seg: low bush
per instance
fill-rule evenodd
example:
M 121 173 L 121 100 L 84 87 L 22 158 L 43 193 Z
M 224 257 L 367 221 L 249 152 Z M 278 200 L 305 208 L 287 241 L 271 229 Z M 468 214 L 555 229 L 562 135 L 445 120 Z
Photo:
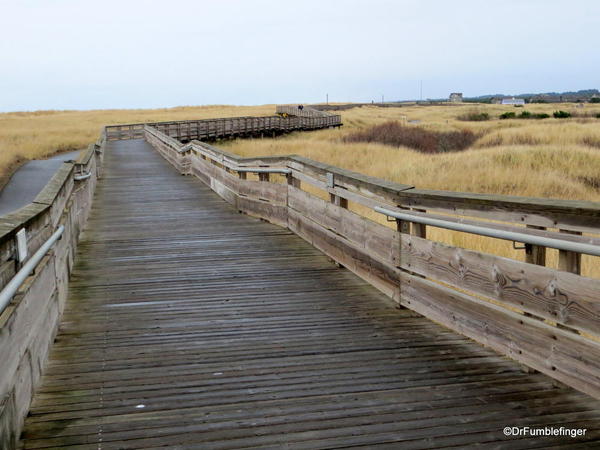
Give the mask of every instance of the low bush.
M 343 142 L 369 142 L 378 143 L 395 146 L 403 146 L 408 147 L 423 153 L 441 153 L 455 151 L 465 150 L 475 142 L 479 136 L 470 130 L 465 130 L 445 132 L 441 132 L 433 131 L 418 127 L 405 125 L 397 121 L 391 121 L 353 133 L 343 138 Z
M 456 119 L 463 121 L 486 121 L 490 119 L 490 118 L 489 114 L 485 112 L 475 111 L 471 111 L 461 115 Z
M 524 110 L 517 116 L 515 112 L 507 112 L 503 113 L 498 117 L 501 119 L 512 119 L 516 118 L 523 119 L 545 119 L 550 117 L 550 115 L 543 113 L 532 113 L 528 111 Z
M 501 119 L 511 119 L 516 118 L 516 113 L 511 111 L 512 112 L 507 112 L 503 113 L 498 117 Z
M 600 97 L 593 97 L 588 101 L 591 103 L 600 103 Z
M 554 118 L 569 118 L 572 116 L 571 113 L 564 111 L 560 110 L 554 112 L 553 115 Z

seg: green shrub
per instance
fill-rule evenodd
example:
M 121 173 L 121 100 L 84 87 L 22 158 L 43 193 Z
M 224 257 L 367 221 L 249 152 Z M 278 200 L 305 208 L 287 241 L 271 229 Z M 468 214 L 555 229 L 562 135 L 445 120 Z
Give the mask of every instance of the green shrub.
M 600 119 L 600 113 L 597 113 L 595 116 L 595 117 Z
M 485 112 L 473 111 L 466 113 L 458 117 L 458 120 L 467 121 L 486 121 L 490 119 L 489 114 Z
M 501 119 L 511 119 L 516 117 L 516 113 L 514 112 L 504 112 L 506 113 L 502 113 L 499 117 Z
M 523 119 L 545 119 L 550 117 L 550 115 L 545 113 L 532 113 L 528 111 L 524 110 L 517 116 L 515 112 L 507 112 L 503 113 L 498 117 L 501 119 L 512 119 L 516 118 Z
M 553 115 L 554 118 L 567 118 L 571 117 L 571 113 L 564 111 L 560 110 L 554 112 Z
M 589 102 L 592 103 L 600 103 L 600 97 L 592 97 Z

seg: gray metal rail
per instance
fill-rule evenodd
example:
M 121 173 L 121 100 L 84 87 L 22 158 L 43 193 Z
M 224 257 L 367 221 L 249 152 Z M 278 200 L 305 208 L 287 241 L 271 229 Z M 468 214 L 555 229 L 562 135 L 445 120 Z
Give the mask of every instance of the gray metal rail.
M 42 259 L 55 243 L 62 235 L 64 231 L 64 226 L 61 225 L 52 235 L 34 254 L 23 266 L 7 284 L 0 293 L 0 314 L 2 313 L 20 287 L 27 278 L 35 269 Z
M 596 256 L 600 256 L 600 246 L 583 243 L 573 242 L 552 238 L 531 235 L 531 234 L 494 229 L 481 226 L 465 224 L 419 216 L 408 213 L 396 211 L 380 207 L 374 207 L 375 211 L 384 215 L 409 222 L 418 223 L 451 230 L 463 232 L 517 242 L 579 253 Z
M 91 172 L 86 172 L 88 173 L 83 173 L 77 174 L 74 176 L 74 180 L 79 181 L 85 180 L 91 177 Z

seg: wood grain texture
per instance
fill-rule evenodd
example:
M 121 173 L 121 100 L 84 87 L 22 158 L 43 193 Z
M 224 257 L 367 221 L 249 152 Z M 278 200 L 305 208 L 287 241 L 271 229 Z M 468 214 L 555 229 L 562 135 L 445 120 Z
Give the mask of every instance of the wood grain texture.
M 402 273 L 402 302 L 412 309 L 514 359 L 595 397 L 600 399 L 600 347 L 598 343 L 532 318 L 519 314 L 413 275 Z
M 403 234 L 401 242 L 401 260 L 400 267 L 438 281 L 494 299 L 519 309 L 574 328 L 597 334 L 600 329 L 600 280 L 582 277 L 575 274 L 505 258 L 459 248 L 413 236 Z
M 43 383 L 37 394 L 23 434 L 22 448 L 204 448 L 208 449 L 257 448 L 331 448 L 385 445 L 411 449 L 437 446 L 511 445 L 522 441 L 504 438 L 501 430 L 507 423 L 537 426 L 574 423 L 586 426 L 589 434 L 577 444 L 595 445 L 600 433 L 600 403 L 571 389 L 557 387 L 542 374 L 524 374 L 518 365 L 426 319 L 391 307 L 381 293 L 348 271 L 339 269 L 315 248 L 283 228 L 240 214 L 194 177 L 182 177 L 144 141 L 112 141 L 106 157 L 105 177 L 98 185 L 88 232 L 79 250 L 66 310 Z M 311 221 L 296 213 L 297 226 L 325 245 L 334 245 L 336 234 L 326 228 L 319 234 L 308 231 Z M 573 439 L 564 437 L 536 443 L 573 444 Z

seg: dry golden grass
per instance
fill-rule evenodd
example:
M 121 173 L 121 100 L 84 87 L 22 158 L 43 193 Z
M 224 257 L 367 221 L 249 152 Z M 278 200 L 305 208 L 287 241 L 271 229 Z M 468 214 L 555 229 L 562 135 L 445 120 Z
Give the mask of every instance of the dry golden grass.
M 248 115 L 268 115 L 274 113 L 275 105 L 244 107 L 213 105 L 215 106 L 183 107 L 147 110 L 104 110 L 82 111 L 45 111 L 0 113 L 0 176 L 6 176 L 17 161 L 32 159 L 41 159 L 59 152 L 80 149 L 95 141 L 98 138 L 102 125 L 173 120 L 184 120 Z
M 221 147 L 245 156 L 299 154 L 344 168 L 420 188 L 553 198 L 600 201 L 600 119 L 491 120 L 486 122 L 464 122 L 456 119 L 460 115 L 475 110 L 489 113 L 494 118 L 506 111 L 521 112 L 520 108 L 497 105 L 461 105 L 457 106 L 413 106 L 398 108 L 362 107 L 340 112 L 345 126 L 339 130 L 325 130 L 308 133 L 296 133 L 276 139 L 241 140 L 219 143 Z M 19 156 L 23 159 L 42 158 L 57 152 L 82 148 L 97 139 L 101 125 L 168 120 L 180 120 L 249 115 L 269 115 L 274 113 L 274 105 L 250 107 L 222 106 L 217 105 L 150 110 L 46 111 L 0 114 L 0 167 L 6 172 Z M 436 130 L 470 129 L 482 135 L 471 149 L 463 152 L 434 155 L 421 154 L 407 148 L 397 148 L 375 144 L 342 143 L 341 138 L 354 130 L 390 120 L 420 121 L 417 125 Z M 518 259 L 523 259 L 523 251 L 515 251 L 508 242 L 431 229 L 431 237 L 450 244 Z M 541 105 L 527 105 L 527 111 L 551 113 L 557 109 L 590 114 L 600 113 L 600 106 L 587 105 L 582 109 L 569 105 Z M 598 258 L 584 257 L 584 275 L 600 277 L 600 265 Z M 360 210 L 372 219 L 383 223 L 382 216 Z M 556 265 L 556 252 L 550 252 L 549 264 Z

